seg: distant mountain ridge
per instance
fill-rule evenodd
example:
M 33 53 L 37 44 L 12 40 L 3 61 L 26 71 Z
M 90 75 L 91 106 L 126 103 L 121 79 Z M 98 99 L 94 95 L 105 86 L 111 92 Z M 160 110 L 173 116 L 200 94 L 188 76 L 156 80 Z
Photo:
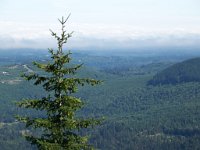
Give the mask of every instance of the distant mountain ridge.
M 148 80 L 148 85 L 158 85 L 171 84 L 175 84 L 189 82 L 200 82 L 200 57 L 196 58 L 195 58 L 184 61 L 180 63 L 178 63 L 169 67 L 162 71 L 158 73 L 149 81 Z

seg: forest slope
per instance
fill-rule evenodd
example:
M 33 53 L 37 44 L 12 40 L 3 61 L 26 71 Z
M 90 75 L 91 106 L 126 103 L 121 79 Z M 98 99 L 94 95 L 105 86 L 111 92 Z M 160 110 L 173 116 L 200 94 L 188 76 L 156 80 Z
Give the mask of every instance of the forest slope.
M 200 68 L 199 70 L 200 62 L 200 58 L 194 58 L 192 59 L 191 59 L 184 61 L 180 63 L 175 64 L 156 74 L 148 83 L 148 84 L 153 85 L 173 84 L 188 82 L 199 82 L 200 80 Z
M 175 63 L 180 62 L 180 59 L 176 58 L 173 60 L 163 61 L 163 57 L 145 58 L 127 57 L 100 56 L 78 55 L 74 61 L 86 62 L 85 66 L 80 72 L 79 76 L 96 78 L 104 80 L 103 85 L 92 88 L 88 86 L 85 88 L 80 88 L 77 96 L 85 101 L 86 107 L 77 114 L 86 117 L 100 117 L 104 116 L 106 118 L 103 124 L 93 130 L 82 131 L 89 132 L 91 136 L 91 143 L 95 145 L 98 149 L 105 150 L 128 150 L 137 149 L 141 150 L 172 149 L 179 149 L 184 150 L 200 148 L 200 121 L 199 117 L 200 113 L 200 82 L 190 82 L 173 85 L 149 86 L 145 84 L 157 73 Z M 36 72 L 40 71 L 33 67 L 30 62 L 36 59 L 38 60 L 45 61 L 46 56 L 36 55 L 31 55 L 14 60 L 9 57 L 12 62 L 0 65 L 0 91 L 1 95 L 0 102 L 1 102 L 0 109 L 0 148 L 4 150 L 16 149 L 21 150 L 25 149 L 30 150 L 35 148 L 28 144 L 21 135 L 27 132 L 31 132 L 31 130 L 24 130 L 24 126 L 15 121 L 14 116 L 17 114 L 23 114 L 37 116 L 43 114 L 30 111 L 20 110 L 16 108 L 14 102 L 24 98 L 41 97 L 45 94 L 40 87 L 35 86 L 19 77 L 20 73 L 29 71 L 24 65 Z M 28 61 L 26 57 L 30 57 Z

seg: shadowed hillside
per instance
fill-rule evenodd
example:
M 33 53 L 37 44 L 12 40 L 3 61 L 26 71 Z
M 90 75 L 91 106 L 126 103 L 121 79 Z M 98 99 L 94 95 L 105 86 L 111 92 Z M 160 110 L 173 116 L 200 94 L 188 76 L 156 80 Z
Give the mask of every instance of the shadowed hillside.
M 200 62 L 200 58 L 192 58 L 194 59 L 187 60 L 180 63 L 178 63 L 164 70 L 159 73 L 158 73 L 147 83 L 150 85 L 158 85 L 171 84 L 175 84 L 187 82 L 199 82 L 200 80 L 200 68 L 199 70 Z

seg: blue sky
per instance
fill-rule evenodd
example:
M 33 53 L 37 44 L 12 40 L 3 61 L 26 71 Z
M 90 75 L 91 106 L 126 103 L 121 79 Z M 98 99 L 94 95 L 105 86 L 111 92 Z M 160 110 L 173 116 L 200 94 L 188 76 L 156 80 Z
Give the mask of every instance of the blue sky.
M 69 31 L 73 30 L 75 33 L 69 44 L 72 47 L 104 47 L 119 46 L 127 48 L 135 48 L 142 46 L 154 46 L 176 45 L 180 46 L 189 45 L 189 46 L 198 45 L 200 38 L 200 9 L 198 8 L 200 5 L 200 0 L 102 0 L 100 1 L 90 0 L 23 0 L 0 0 L 0 48 L 7 48 L 25 47 L 34 48 L 46 48 L 49 46 L 54 46 L 55 44 L 49 33 L 49 28 L 57 30 L 59 29 L 59 25 L 56 19 L 63 15 L 66 16 L 70 13 L 72 14 L 69 21 Z

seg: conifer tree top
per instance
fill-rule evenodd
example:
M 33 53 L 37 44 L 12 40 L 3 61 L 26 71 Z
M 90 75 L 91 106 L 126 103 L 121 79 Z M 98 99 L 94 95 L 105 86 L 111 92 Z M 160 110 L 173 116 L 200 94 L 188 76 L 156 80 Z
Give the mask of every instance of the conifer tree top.
M 41 85 L 48 94 L 41 98 L 37 99 L 26 99 L 22 101 L 17 104 L 19 107 L 30 108 L 43 111 L 45 117 L 34 118 L 30 116 L 26 117 L 17 116 L 18 120 L 25 123 L 27 127 L 40 128 L 42 132 L 41 136 L 26 135 L 26 139 L 37 146 L 39 150 L 40 149 L 65 149 L 69 150 L 92 149 L 92 145 L 88 144 L 88 140 L 87 136 L 82 136 L 78 134 L 78 131 L 84 128 L 96 125 L 100 123 L 100 119 L 90 118 L 78 118 L 76 115 L 76 111 L 82 108 L 84 105 L 83 101 L 79 98 L 73 96 L 73 93 L 77 92 L 79 86 L 83 86 L 86 84 L 94 85 L 102 83 L 100 82 L 102 81 L 89 78 L 78 78 L 74 76 L 83 64 L 79 64 L 75 65 L 70 64 L 71 60 L 72 60 L 70 51 L 66 52 L 63 49 L 64 44 L 68 43 L 68 39 L 72 37 L 73 32 L 69 33 L 68 34 L 65 28 L 65 25 L 70 15 L 66 19 L 63 17 L 59 21 L 61 25 L 61 34 L 59 35 L 51 30 L 51 35 L 56 39 L 57 43 L 57 50 L 49 49 L 49 53 L 51 54 L 51 62 L 43 64 L 38 62 L 33 63 L 36 67 L 44 71 L 45 75 L 41 75 L 36 72 L 29 74 L 24 74 L 23 77 L 27 80 L 33 80 L 35 85 Z

